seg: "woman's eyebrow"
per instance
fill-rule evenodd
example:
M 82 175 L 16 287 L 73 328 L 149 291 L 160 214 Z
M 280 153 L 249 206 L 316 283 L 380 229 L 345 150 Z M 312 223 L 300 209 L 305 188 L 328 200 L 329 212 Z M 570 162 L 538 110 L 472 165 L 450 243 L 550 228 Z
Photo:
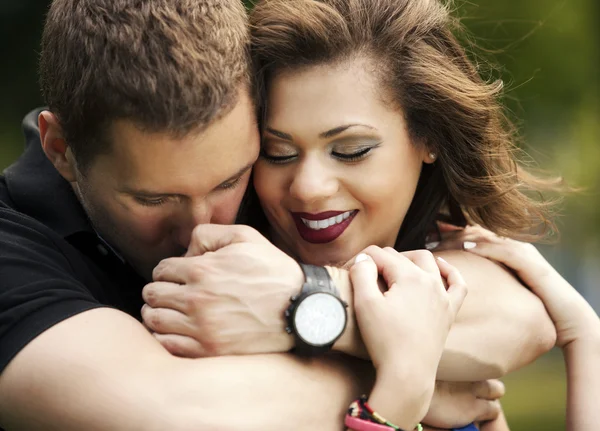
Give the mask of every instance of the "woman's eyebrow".
M 288 141 L 293 141 L 293 137 L 289 134 L 270 128 L 268 128 L 264 129 L 269 133 L 281 139 Z
M 349 125 L 345 125 L 334 128 L 320 134 L 319 137 L 325 139 L 331 138 L 342 133 L 343 132 L 353 127 L 363 127 L 374 130 L 375 128 L 371 126 L 363 124 L 347 124 Z
M 362 127 L 367 128 L 373 130 L 377 130 L 373 127 L 365 124 L 360 124 L 351 124 L 339 126 L 322 133 L 319 136 L 320 138 L 325 139 L 331 138 L 342 133 L 347 130 L 354 127 Z M 283 140 L 289 141 L 293 141 L 293 137 L 289 134 L 284 132 L 279 131 L 275 129 L 267 127 L 265 131 Z

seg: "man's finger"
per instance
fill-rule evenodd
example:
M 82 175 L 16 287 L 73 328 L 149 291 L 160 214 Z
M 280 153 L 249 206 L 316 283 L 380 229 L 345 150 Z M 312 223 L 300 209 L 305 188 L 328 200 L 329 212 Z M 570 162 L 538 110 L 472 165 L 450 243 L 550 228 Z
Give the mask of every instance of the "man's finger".
M 247 226 L 239 225 L 226 225 L 205 224 L 196 226 L 193 232 L 186 256 L 200 256 L 208 252 L 213 252 L 232 244 L 243 242 L 263 242 L 267 240 L 257 231 Z
M 473 383 L 473 393 L 477 398 L 491 401 L 499 399 L 505 395 L 505 387 L 503 383 L 499 380 L 492 379 Z
M 190 307 L 190 302 L 188 299 L 188 290 L 183 286 L 179 284 L 167 282 L 154 282 L 146 285 L 142 291 L 142 297 L 145 303 L 154 308 L 167 308 L 176 310 L 183 313 L 187 312 Z
M 203 258 L 199 257 L 176 257 L 165 259 L 156 266 L 153 271 L 153 280 L 157 281 L 181 284 L 186 284 L 192 281 L 197 281 L 202 275 L 202 266 Z
M 476 410 L 478 413 L 475 422 L 479 422 L 492 421 L 498 419 L 502 411 L 500 402 L 497 400 L 492 401 L 479 399 L 476 401 L 477 405 Z
M 491 420 L 486 421 L 482 420 L 482 423 L 480 427 L 480 431 L 510 431 L 509 427 L 501 407 L 498 403 L 500 411 L 496 418 Z
M 142 308 L 141 313 L 144 325 L 152 331 L 157 333 L 166 334 L 170 333 L 189 336 L 193 336 L 194 332 L 193 328 L 189 325 L 187 316 L 186 315 L 175 310 L 164 308 L 153 308 L 145 304 Z
M 170 353 L 175 356 L 187 358 L 197 358 L 206 356 L 205 352 L 201 344 L 196 340 L 190 337 L 174 334 L 164 334 L 154 333 L 153 335 L 155 339 L 159 341 L 162 346 Z

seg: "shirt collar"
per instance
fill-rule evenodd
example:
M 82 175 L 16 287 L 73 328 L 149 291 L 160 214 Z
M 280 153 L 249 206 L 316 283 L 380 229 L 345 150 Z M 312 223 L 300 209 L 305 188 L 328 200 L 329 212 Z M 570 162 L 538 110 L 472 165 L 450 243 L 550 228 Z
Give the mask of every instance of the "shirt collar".
M 25 138 L 25 150 L 19 159 L 4 172 L 9 195 L 17 210 L 34 218 L 54 230 L 65 238 L 80 232 L 86 232 L 95 233 L 86 214 L 70 184 L 61 176 L 46 156 L 42 149 L 38 124 L 38 117 L 44 108 L 39 108 L 29 113 L 25 118 L 22 125 Z

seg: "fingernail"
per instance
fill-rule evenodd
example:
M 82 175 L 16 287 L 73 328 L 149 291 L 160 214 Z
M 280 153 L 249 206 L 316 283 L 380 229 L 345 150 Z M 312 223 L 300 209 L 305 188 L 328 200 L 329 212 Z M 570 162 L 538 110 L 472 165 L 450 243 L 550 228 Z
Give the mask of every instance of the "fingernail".
M 425 248 L 428 250 L 432 250 L 438 247 L 440 243 L 439 241 L 433 241 L 425 244 Z
M 365 261 L 369 259 L 369 257 L 367 254 L 361 253 L 362 254 L 358 254 L 355 259 L 355 264 Z
M 469 250 L 474 248 L 478 245 L 474 242 L 467 241 L 463 243 L 463 247 L 465 250 Z
M 444 263 L 447 263 L 447 261 L 441 257 L 437 257 L 438 260 Z

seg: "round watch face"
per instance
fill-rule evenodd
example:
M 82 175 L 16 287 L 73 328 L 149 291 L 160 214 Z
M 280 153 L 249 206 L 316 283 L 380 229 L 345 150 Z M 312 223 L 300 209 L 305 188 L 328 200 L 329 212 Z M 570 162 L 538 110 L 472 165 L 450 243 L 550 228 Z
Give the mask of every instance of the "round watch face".
M 344 329 L 346 321 L 346 313 L 345 308 L 339 299 L 332 295 L 327 293 L 315 293 L 303 299 L 298 306 L 295 312 L 294 319 L 295 328 L 298 335 L 307 343 L 316 346 L 323 346 L 331 343 L 339 337 Z

